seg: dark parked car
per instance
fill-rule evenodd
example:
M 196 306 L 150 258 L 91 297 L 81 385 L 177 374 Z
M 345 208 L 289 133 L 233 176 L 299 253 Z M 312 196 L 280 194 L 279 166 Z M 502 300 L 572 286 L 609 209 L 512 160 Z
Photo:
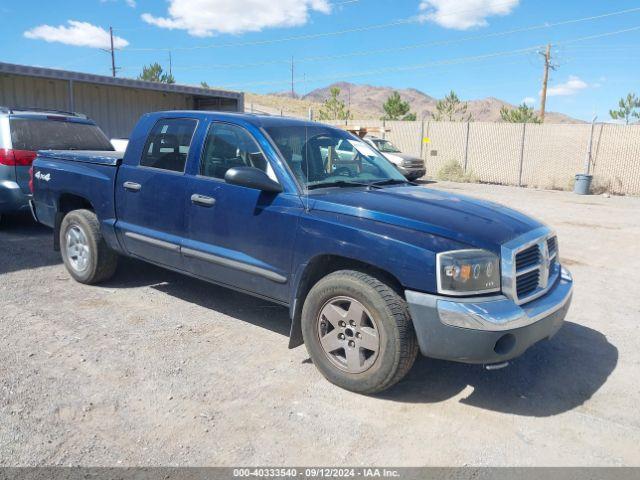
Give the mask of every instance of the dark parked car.
M 29 209 L 28 201 L 31 195 L 29 187 L 29 170 L 38 150 L 54 149 L 59 150 L 114 150 L 109 140 L 95 123 L 82 115 L 68 112 L 25 109 L 12 109 L 0 107 L 0 221 L 2 215 L 21 212 Z

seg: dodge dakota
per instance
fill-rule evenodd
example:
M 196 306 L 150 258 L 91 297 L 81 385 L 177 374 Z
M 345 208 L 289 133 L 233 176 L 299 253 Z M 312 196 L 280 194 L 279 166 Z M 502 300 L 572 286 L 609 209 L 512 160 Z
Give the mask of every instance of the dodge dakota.
M 418 353 L 434 358 L 499 367 L 560 329 L 570 304 L 573 282 L 570 273 L 560 265 L 558 238 L 552 229 L 527 216 L 503 206 L 411 184 L 379 151 L 346 131 L 316 123 L 286 118 L 196 111 L 179 111 L 144 114 L 132 133 L 126 152 L 40 151 L 33 165 L 33 211 L 38 220 L 54 229 L 54 243 L 73 279 L 91 285 L 111 278 L 120 255 L 126 255 L 288 306 L 291 322 L 289 348 L 304 344 L 314 364 L 330 382 L 356 392 L 373 394 L 398 382 L 410 369 Z M 356 153 L 341 159 L 336 147 L 348 141 Z

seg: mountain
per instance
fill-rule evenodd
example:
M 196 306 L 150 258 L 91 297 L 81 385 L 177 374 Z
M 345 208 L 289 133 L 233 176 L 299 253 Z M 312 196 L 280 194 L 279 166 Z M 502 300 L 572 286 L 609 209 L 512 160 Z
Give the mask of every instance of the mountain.
M 397 89 L 367 85 L 362 85 L 345 82 L 339 82 L 312 91 L 293 100 L 290 91 L 265 96 L 253 94 L 248 94 L 251 100 L 258 104 L 262 104 L 270 97 L 271 108 L 276 104 L 281 103 L 277 109 L 281 109 L 286 113 L 293 114 L 294 112 L 289 113 L 288 102 L 295 102 L 296 110 L 304 105 L 306 111 L 310 107 L 317 111 L 319 107 L 330 95 L 330 89 L 334 87 L 341 88 L 340 97 L 351 110 L 354 119 L 378 119 L 384 115 L 382 106 L 393 91 L 398 91 L 402 99 L 409 102 L 411 106 L 411 111 L 416 113 L 419 119 L 423 115 L 427 118 L 431 118 L 436 109 L 437 99 L 413 88 L 403 89 Z M 465 100 L 468 104 L 468 110 L 474 121 L 500 122 L 500 109 L 504 106 L 515 109 L 515 105 L 493 97 L 488 97 L 483 99 Z M 585 123 L 560 113 L 546 112 L 546 123 Z

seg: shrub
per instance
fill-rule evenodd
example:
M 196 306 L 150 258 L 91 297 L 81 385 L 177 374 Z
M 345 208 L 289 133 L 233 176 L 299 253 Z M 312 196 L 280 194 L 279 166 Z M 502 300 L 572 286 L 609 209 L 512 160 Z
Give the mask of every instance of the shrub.
M 464 172 L 464 170 L 458 161 L 452 159 L 443 164 L 442 166 L 438 171 L 436 177 L 438 180 L 465 183 L 472 183 L 477 181 L 477 177 L 471 172 Z

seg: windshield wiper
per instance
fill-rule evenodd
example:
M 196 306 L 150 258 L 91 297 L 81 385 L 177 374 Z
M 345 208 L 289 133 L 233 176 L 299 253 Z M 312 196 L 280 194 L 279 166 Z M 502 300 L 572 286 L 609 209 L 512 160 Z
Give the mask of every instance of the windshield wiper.
M 363 182 L 359 182 L 343 180 L 336 180 L 338 181 L 327 182 L 314 184 L 312 185 L 308 185 L 307 188 L 309 190 L 321 188 L 338 187 L 349 187 L 354 186 L 371 187 L 372 185 L 371 183 Z
M 380 187 L 386 185 L 402 184 L 411 185 L 416 185 L 415 183 L 407 181 L 408 180 L 392 179 L 385 179 L 387 180 L 382 180 L 373 182 L 369 184 L 370 186 L 375 187 Z
M 321 188 L 338 187 L 350 187 L 354 186 L 367 187 L 367 189 L 373 189 L 371 188 L 379 189 L 386 185 L 402 184 L 411 185 L 416 185 L 416 184 L 405 180 L 393 179 L 387 179 L 373 182 L 360 182 L 348 180 L 340 180 L 329 182 L 313 184 L 306 187 L 310 190 Z

